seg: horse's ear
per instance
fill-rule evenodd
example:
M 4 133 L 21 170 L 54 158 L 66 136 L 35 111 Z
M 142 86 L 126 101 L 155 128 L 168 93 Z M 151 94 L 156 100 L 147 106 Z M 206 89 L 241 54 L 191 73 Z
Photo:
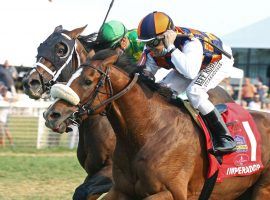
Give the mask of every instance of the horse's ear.
M 76 39 L 84 30 L 87 26 L 86 24 L 85 26 L 78 28 L 77 28 L 73 30 L 68 32 L 70 37 L 74 39 Z
M 61 32 L 63 29 L 62 25 L 60 25 L 56 27 L 54 31 L 55 32 Z

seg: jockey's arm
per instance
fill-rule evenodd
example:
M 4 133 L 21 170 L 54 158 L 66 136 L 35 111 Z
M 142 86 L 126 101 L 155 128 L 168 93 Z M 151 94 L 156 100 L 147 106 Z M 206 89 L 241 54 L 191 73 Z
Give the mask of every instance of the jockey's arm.
M 200 70 L 202 64 L 203 54 L 203 48 L 201 42 L 196 38 L 192 38 L 191 41 L 186 42 L 181 50 L 177 48 L 172 52 L 171 56 L 171 60 L 174 65 L 176 70 L 180 73 L 184 75 L 186 78 L 193 79 L 197 76 Z M 174 49 L 174 45 L 170 45 L 167 50 L 170 51 L 173 47 Z

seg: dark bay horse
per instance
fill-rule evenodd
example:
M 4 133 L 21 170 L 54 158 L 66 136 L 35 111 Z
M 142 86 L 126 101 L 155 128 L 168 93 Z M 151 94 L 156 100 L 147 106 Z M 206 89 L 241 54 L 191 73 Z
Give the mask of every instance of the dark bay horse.
M 85 28 L 85 27 L 78 28 L 71 31 L 63 30 L 62 26 L 58 26 L 50 36 L 42 43 L 38 49 L 37 61 L 36 66 L 28 75 L 24 80 L 24 88 L 25 92 L 30 98 L 37 99 L 41 98 L 43 94 L 48 91 L 54 82 L 67 82 L 74 72 L 79 67 L 80 63 L 84 63 L 89 54 L 82 43 L 84 40 L 79 36 Z M 75 199 L 86 199 L 86 197 L 92 194 L 99 194 L 108 191 L 112 184 L 112 154 L 115 147 L 115 136 L 110 124 L 106 116 L 97 115 L 84 120 L 79 128 L 79 142 L 77 150 L 77 156 L 80 163 L 87 173 L 88 175 L 82 185 L 77 188 L 73 197 Z M 61 132 L 67 131 L 64 129 L 54 129 L 54 131 Z
M 52 104 L 44 115 L 47 126 L 54 128 L 62 125 L 71 116 L 81 116 L 85 118 L 89 113 L 98 114 L 106 108 L 109 120 L 115 131 L 117 140 L 113 158 L 113 171 L 114 185 L 104 199 L 109 200 L 132 200 L 136 199 L 153 200 L 173 200 L 198 199 L 206 177 L 208 165 L 204 137 L 199 128 L 194 122 L 185 108 L 173 106 L 156 93 L 151 91 L 143 83 L 136 84 L 136 75 L 132 79 L 134 69 L 126 65 L 113 65 L 116 56 L 107 58 L 108 52 L 101 52 L 94 57 L 89 65 L 79 69 L 71 79 L 67 86 L 54 86 L 53 93 L 55 97 L 60 97 L 66 100 L 58 100 Z M 229 178 L 214 187 L 211 199 L 233 200 L 237 198 L 249 188 L 255 186 L 249 199 L 258 200 L 264 200 L 269 199 L 270 193 L 270 115 L 262 112 L 251 112 L 262 138 L 262 161 L 265 169 L 259 173 L 244 177 L 237 177 Z M 65 90 L 68 96 L 59 95 Z M 111 96 L 112 91 L 115 96 Z M 72 99 L 73 104 L 69 103 Z
M 53 82 L 66 82 L 76 70 L 79 67 L 80 63 L 84 63 L 87 59 L 88 53 L 78 38 L 86 26 L 69 31 L 63 29 L 61 25 L 56 27 L 54 31 L 38 48 L 37 61 L 35 64 L 36 65 L 28 75 L 24 78 L 23 83 L 24 91 L 30 98 L 35 99 L 40 99 L 44 93 L 48 91 Z

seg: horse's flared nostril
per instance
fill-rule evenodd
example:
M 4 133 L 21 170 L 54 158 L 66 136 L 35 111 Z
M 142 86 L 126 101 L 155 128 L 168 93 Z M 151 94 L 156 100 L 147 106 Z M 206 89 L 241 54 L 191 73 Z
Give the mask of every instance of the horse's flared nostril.
M 40 81 L 36 79 L 32 79 L 29 84 L 30 84 L 31 87 L 38 87 L 42 84 L 41 83 Z

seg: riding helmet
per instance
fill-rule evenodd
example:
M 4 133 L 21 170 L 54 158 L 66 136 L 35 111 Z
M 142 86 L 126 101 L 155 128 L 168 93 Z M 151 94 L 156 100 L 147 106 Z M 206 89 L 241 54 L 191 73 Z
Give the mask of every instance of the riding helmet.
M 138 27 L 137 32 L 138 30 L 138 37 L 140 41 L 142 41 L 146 42 L 152 40 L 156 38 L 156 36 L 160 35 L 169 29 L 174 30 L 174 25 L 172 19 L 166 14 L 162 12 L 158 12 L 157 11 L 153 12 L 144 17 L 139 24 Z
M 124 25 L 121 22 L 113 20 L 103 24 L 100 30 L 97 40 L 101 42 L 101 43 L 105 43 L 109 44 L 110 47 L 112 47 L 117 43 L 124 37 L 126 36 L 127 30 Z

